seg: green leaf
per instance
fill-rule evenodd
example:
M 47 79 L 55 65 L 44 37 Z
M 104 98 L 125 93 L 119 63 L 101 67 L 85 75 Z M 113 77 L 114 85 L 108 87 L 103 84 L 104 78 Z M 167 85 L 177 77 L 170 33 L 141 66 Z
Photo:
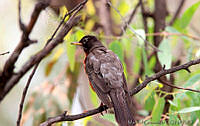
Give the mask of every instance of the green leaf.
M 174 28 L 170 26 L 167 26 L 165 29 L 165 31 L 172 33 L 181 33 L 178 31 Z
M 75 63 L 75 54 L 76 46 L 72 45 L 71 46 L 71 42 L 73 42 L 77 41 L 76 34 L 72 34 L 69 39 L 69 41 L 68 39 L 66 43 L 67 49 L 67 54 L 70 67 L 70 70 L 73 71 L 74 71 Z
M 165 68 L 168 69 L 171 67 L 172 59 L 171 48 L 169 44 L 169 40 L 167 39 L 163 39 L 160 45 L 159 46 L 159 50 L 162 50 L 158 52 L 158 58 L 162 66 L 166 65 L 165 66 Z
M 189 98 L 191 103 L 190 102 L 190 106 L 199 106 L 200 100 L 200 94 L 195 92 L 193 92 L 189 91 L 185 93 Z M 192 117 L 193 121 L 195 121 L 194 118 L 196 119 L 198 117 L 200 120 L 200 111 L 197 111 L 195 112 L 190 113 L 195 116 L 194 117 L 193 119 Z
M 141 48 L 136 47 L 134 50 L 134 63 L 133 61 L 134 65 L 133 63 L 133 69 L 134 73 L 138 73 L 141 65 L 142 55 L 141 57 L 142 52 L 141 54 L 142 51 Z
M 200 74 L 195 74 L 197 75 L 192 76 L 186 83 L 184 86 L 184 87 L 188 87 L 191 86 L 196 83 L 196 82 L 200 80 Z
M 113 123 L 117 126 L 118 124 L 116 122 L 114 114 L 106 114 L 103 116 L 100 117 L 104 119 L 105 119 Z
M 158 52 L 158 58 L 163 68 L 164 64 L 166 69 L 172 68 L 171 67 L 172 59 L 171 48 L 169 43 L 169 39 L 164 38 L 159 46 L 159 50 L 162 50 Z M 169 75 L 165 75 L 167 76 L 168 79 L 169 77 Z
M 177 115 L 171 114 L 169 114 L 169 118 L 170 116 L 169 121 L 169 123 L 168 121 L 169 125 L 176 126 L 183 126 L 179 123 L 177 122 L 181 122 L 180 121 Z
M 150 74 L 150 70 L 148 65 L 147 56 L 144 45 L 142 48 L 142 54 L 144 65 L 145 71 L 145 75 L 149 75 Z
M 132 42 L 130 38 L 126 38 L 124 36 L 121 40 L 121 41 L 123 44 L 123 48 L 127 49 L 123 51 L 126 51 L 126 55 L 127 53 L 128 55 L 133 52 L 131 51 L 132 47 L 132 45 L 131 47 Z
M 82 29 L 78 29 L 76 33 L 75 32 L 76 36 L 76 40 L 79 41 L 83 36 L 84 38 L 85 34 L 83 30 Z
M 179 30 L 185 29 L 187 27 L 191 20 L 193 16 L 200 4 L 200 1 L 194 4 L 186 10 L 183 14 L 181 18 L 176 21 L 174 26 Z
M 185 108 L 181 110 L 180 109 L 177 113 L 181 114 L 186 113 L 197 111 L 200 111 L 200 106 L 195 106 L 197 107 L 191 107 Z
M 165 99 L 162 97 L 163 98 L 159 98 L 154 107 L 152 111 L 152 123 L 159 123 L 161 118 L 161 114 L 162 115 L 165 103 Z
M 178 105 L 172 101 L 170 100 L 167 101 L 171 104 L 170 105 L 177 107 Z
M 118 56 L 121 61 L 122 62 L 123 62 L 124 56 L 122 43 L 119 42 L 119 41 L 115 41 L 111 43 L 110 42 L 109 49 L 111 50 Z
M 181 93 L 176 95 L 175 94 L 173 101 L 174 104 L 176 104 L 176 107 L 172 106 L 170 107 L 174 110 L 180 110 L 181 108 L 182 103 L 182 99 L 185 97 L 185 93 Z
M 85 35 L 83 30 L 81 29 L 80 29 L 75 32 L 77 33 L 72 34 L 69 36 L 68 36 L 66 41 L 68 42 L 66 42 L 67 48 L 67 52 L 68 60 L 70 65 L 70 69 L 73 73 L 74 70 L 75 64 L 75 56 L 76 46 L 72 45 L 71 46 L 71 42 L 77 42 L 78 41 Z
M 149 91 L 148 89 L 148 94 L 146 95 L 144 99 L 145 101 L 145 110 L 149 110 L 150 112 L 152 110 L 155 104 L 155 99 L 154 98 L 155 92 L 152 90 Z
M 136 35 L 136 36 L 138 39 L 139 45 L 142 45 L 140 46 L 144 45 L 144 41 L 146 38 L 145 31 L 142 29 L 137 29 L 136 31 L 135 29 Z

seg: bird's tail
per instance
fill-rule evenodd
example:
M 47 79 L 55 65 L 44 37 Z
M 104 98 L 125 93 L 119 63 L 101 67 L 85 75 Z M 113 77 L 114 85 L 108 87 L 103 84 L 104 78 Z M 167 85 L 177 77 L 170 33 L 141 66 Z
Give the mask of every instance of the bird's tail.
M 129 107 L 133 104 L 132 103 L 131 99 L 128 93 L 126 93 L 122 88 L 120 89 L 111 90 L 110 95 L 113 105 L 114 108 L 116 121 L 118 122 L 119 126 L 135 126 L 136 123 L 133 116 L 133 112 L 131 111 L 131 107 Z

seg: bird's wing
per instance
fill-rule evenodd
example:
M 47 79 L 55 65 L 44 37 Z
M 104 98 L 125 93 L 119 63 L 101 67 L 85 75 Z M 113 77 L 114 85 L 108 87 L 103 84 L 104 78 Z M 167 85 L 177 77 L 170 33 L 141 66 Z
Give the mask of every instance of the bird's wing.
M 124 87 L 125 84 L 123 83 L 127 83 L 125 81 L 123 69 L 122 65 L 119 59 L 112 51 L 108 50 L 104 51 L 98 50 L 95 52 L 91 53 L 87 56 L 86 65 L 89 68 L 86 68 L 86 71 L 88 75 L 93 74 L 95 82 L 99 82 L 99 84 L 97 84 L 100 89 L 105 92 L 109 91 L 111 88 Z
M 100 74 L 101 73 L 106 84 L 111 88 L 125 87 L 124 86 L 125 80 L 124 75 L 123 68 L 121 63 L 119 59 L 112 51 L 108 50 L 106 51 L 108 52 L 101 56 Z
M 88 77 L 92 87 L 98 96 L 104 104 L 108 105 L 108 107 L 112 107 L 112 104 L 110 99 L 108 95 L 108 93 L 110 90 L 108 86 L 106 84 L 103 77 L 100 73 L 100 59 L 96 57 L 93 53 L 90 53 L 87 57 L 85 61 L 85 66 L 86 72 L 88 75 Z

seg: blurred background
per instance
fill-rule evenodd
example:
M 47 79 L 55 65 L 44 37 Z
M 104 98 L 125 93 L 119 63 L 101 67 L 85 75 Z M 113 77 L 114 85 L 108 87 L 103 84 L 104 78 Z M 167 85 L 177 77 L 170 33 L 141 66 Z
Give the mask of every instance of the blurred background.
M 120 11 L 120 15 L 114 8 L 108 6 L 104 0 L 89 0 L 83 10 L 78 14 L 82 16 L 82 22 L 77 26 L 73 28 L 65 38 L 65 42 L 56 47 L 40 64 L 34 76 L 25 101 L 25 105 L 22 120 L 22 125 L 27 126 L 37 126 L 48 118 L 61 114 L 66 110 L 71 114 L 78 114 L 90 109 L 98 107 L 100 103 L 95 93 L 90 89 L 87 77 L 83 69 L 83 65 L 84 55 L 81 49 L 70 45 L 70 42 L 79 41 L 84 35 L 91 34 L 97 36 L 104 44 L 107 47 L 116 53 L 119 57 L 123 64 L 129 88 L 132 89 L 143 81 L 146 75 L 150 76 L 162 69 L 156 65 L 162 66 L 165 64 L 167 68 L 185 63 L 189 61 L 200 57 L 200 23 L 199 21 L 200 17 L 199 0 L 185 0 L 181 10 L 173 24 L 169 24 L 182 0 L 161 0 L 166 2 L 166 11 L 165 24 L 163 28 L 155 34 L 156 20 L 151 14 L 156 14 L 157 4 L 158 0 L 142 0 L 142 4 L 138 2 L 141 0 L 111 0 L 112 5 Z M 190 121 L 186 125 L 190 124 L 195 126 L 200 125 L 200 107 L 199 103 L 200 95 L 194 92 L 165 88 L 162 81 L 153 81 L 149 86 L 133 97 L 134 105 L 133 109 L 137 111 L 135 116 L 138 121 L 163 121 L 167 123 L 175 121 L 179 122 L 184 121 Z M 51 36 L 60 22 L 64 14 L 83 0 L 52 0 L 50 6 L 42 12 L 29 38 L 38 40 L 38 43 L 33 44 L 22 52 L 16 64 L 15 71 L 18 71 L 29 58 L 44 47 L 45 43 Z M 2 70 L 6 61 L 20 40 L 21 34 L 18 23 L 17 0 L 1 0 L 0 3 L 0 53 L 9 51 L 9 54 L 0 56 L 0 70 Z M 0 104 L 0 126 L 11 126 L 16 125 L 18 113 L 19 105 L 23 89 L 28 79 L 30 70 L 10 92 Z M 185 71 L 180 71 L 172 75 L 165 77 L 165 80 L 175 85 L 196 89 L 200 89 L 200 67 L 198 65 L 191 68 L 192 74 Z M 71 122 L 62 122 L 57 125 L 70 126 L 72 125 L 81 126 L 85 125 L 90 126 L 116 125 L 112 109 L 103 116 L 99 114 Z M 22 0 L 22 19 L 27 25 L 34 7 L 39 0 Z M 147 44 L 143 40 L 145 39 L 164 52 L 159 54 Z M 156 36 L 163 37 L 160 42 L 156 45 Z M 133 18 L 130 18 L 136 8 L 137 8 Z M 137 125 L 144 125 L 144 123 L 140 123 Z M 129 23 L 128 28 L 125 22 Z M 167 34 L 162 34 L 163 30 Z M 159 16 L 162 17 L 162 11 Z

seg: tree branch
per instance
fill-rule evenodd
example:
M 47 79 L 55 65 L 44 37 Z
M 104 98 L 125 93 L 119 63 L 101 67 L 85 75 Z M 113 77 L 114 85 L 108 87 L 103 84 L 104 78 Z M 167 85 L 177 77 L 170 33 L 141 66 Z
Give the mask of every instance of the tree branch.
M 10 53 L 8 50 L 7 52 L 1 53 L 0 54 L 1 55 L 5 55 Z
M 161 79 L 158 80 L 163 84 L 173 88 L 184 90 L 186 90 L 194 92 L 200 93 L 200 91 L 198 90 L 196 90 L 188 88 L 179 87 L 172 84 L 168 82 Z
M 31 81 L 36 71 L 39 64 L 40 63 L 36 64 L 32 72 L 29 77 L 26 85 L 23 91 L 22 97 L 20 103 L 19 108 L 19 112 L 17 122 L 17 126 L 20 126 L 20 123 L 22 115 L 23 107 L 26 95 Z
M 21 0 L 18 0 L 18 20 L 20 28 L 22 31 L 22 32 L 26 33 L 26 28 L 23 22 L 22 23 L 21 14 Z
M 130 94 L 131 96 L 136 94 L 141 90 L 146 87 L 148 83 L 157 79 L 163 76 L 168 74 L 173 73 L 180 70 L 188 70 L 190 66 L 195 65 L 200 63 L 200 59 L 196 59 L 198 60 L 193 60 L 189 62 L 182 65 L 181 65 L 174 67 L 173 67 L 169 69 L 164 69 L 150 77 L 147 77 L 142 83 L 132 90 L 131 89 Z
M 170 68 L 171 69 L 164 69 L 161 71 L 157 73 L 150 77 L 147 77 L 140 85 L 133 89 L 129 91 L 129 94 L 132 96 L 136 94 L 140 91 L 147 86 L 148 83 L 168 74 L 176 72 L 180 70 L 185 70 L 189 69 L 189 67 L 193 65 L 200 64 L 200 59 L 196 59 L 198 60 L 193 60 L 185 64 Z M 76 120 L 83 118 L 100 113 L 108 109 L 105 105 L 92 110 L 87 111 L 87 112 L 75 115 L 66 115 L 66 111 L 64 114 L 54 117 L 49 118 L 49 119 L 41 124 L 39 125 L 42 126 L 49 126 L 57 122 L 67 121 L 71 121 Z M 192 91 L 191 89 L 190 91 Z
M 42 126 L 50 126 L 54 123 L 64 121 L 71 121 L 80 119 L 86 117 L 100 113 L 108 109 L 109 108 L 105 105 L 101 106 L 95 109 L 93 109 L 83 113 L 75 115 L 66 115 L 66 112 L 65 112 L 62 114 L 58 116 L 49 118 L 49 119 L 41 124 L 39 125 Z

